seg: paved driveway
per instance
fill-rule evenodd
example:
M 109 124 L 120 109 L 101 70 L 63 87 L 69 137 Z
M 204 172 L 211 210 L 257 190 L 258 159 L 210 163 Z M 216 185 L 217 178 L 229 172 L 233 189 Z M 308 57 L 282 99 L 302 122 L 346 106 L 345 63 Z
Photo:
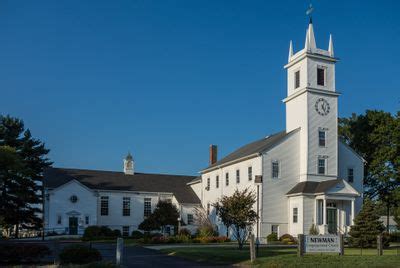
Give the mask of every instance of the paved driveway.
M 141 247 L 137 246 L 131 247 L 125 247 L 125 258 L 123 262 L 125 267 L 136 267 L 140 268 L 157 267 L 217 267 L 214 265 L 206 264 L 202 264 L 182 259 L 178 257 L 165 255 L 156 250 Z

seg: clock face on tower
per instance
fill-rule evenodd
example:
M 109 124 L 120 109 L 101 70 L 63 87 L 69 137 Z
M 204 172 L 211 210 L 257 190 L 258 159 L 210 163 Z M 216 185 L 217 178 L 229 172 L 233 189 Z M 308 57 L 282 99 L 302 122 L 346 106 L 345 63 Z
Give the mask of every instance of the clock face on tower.
M 317 112 L 319 114 L 323 116 L 327 115 L 328 114 L 330 110 L 330 106 L 328 102 L 324 98 L 320 98 L 316 101 L 315 105 L 315 109 Z

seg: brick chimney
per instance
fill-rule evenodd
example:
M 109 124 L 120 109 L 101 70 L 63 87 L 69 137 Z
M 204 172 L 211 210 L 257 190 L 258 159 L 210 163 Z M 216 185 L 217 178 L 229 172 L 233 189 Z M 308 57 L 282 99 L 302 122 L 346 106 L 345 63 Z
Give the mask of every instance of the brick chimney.
M 209 158 L 209 164 L 212 165 L 216 163 L 217 161 L 217 145 L 210 145 Z

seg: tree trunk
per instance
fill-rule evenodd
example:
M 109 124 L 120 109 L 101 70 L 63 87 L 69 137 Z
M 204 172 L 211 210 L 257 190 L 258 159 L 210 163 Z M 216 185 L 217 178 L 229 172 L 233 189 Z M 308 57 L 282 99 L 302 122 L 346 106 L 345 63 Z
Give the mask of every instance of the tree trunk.
M 19 225 L 18 222 L 15 226 L 15 238 L 17 238 L 18 240 L 19 234 Z
M 388 200 L 387 205 L 387 217 L 386 230 L 388 234 L 389 232 L 389 224 L 390 210 L 390 203 Z

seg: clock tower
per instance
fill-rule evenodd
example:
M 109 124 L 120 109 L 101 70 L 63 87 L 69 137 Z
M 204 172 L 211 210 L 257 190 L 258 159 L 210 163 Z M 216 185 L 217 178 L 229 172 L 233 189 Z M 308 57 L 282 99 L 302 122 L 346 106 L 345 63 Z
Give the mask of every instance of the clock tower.
M 312 20 L 311 19 L 306 32 L 305 44 L 303 49 L 294 54 L 292 42 L 290 41 L 288 63 L 284 66 L 287 71 L 287 96 L 283 101 L 286 106 L 286 132 L 299 128 L 300 132 L 300 181 L 318 181 L 335 179 L 338 175 L 338 128 L 337 124 L 338 112 L 338 104 L 337 100 L 339 95 L 336 91 L 335 82 L 335 64 L 338 60 L 334 56 L 332 36 L 330 36 L 328 50 L 319 49 L 316 45 Z

